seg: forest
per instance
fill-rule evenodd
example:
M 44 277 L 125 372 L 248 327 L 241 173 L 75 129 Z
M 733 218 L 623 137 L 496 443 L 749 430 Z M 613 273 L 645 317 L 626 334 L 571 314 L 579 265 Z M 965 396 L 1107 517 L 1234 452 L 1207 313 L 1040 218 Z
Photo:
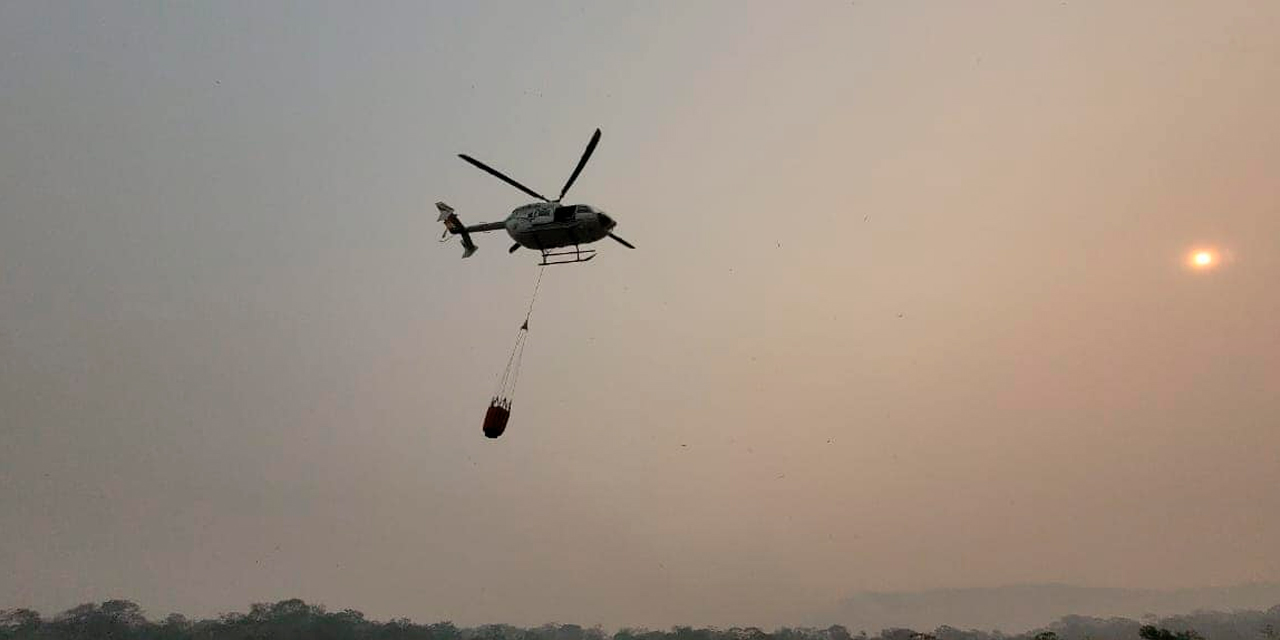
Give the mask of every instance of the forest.
M 247 613 L 226 613 L 214 619 L 193 620 L 175 612 L 160 620 L 149 619 L 139 605 L 125 599 L 83 604 L 47 618 L 34 610 L 18 608 L 0 611 L 0 640 L 497 640 L 1123 640 L 1280 640 L 1280 604 L 1265 611 L 1202 612 L 1162 618 L 1127 619 L 1066 616 L 1039 629 L 1020 634 L 1004 634 L 997 630 L 963 630 L 947 626 L 925 631 L 902 628 L 852 632 L 841 624 L 824 628 L 784 627 L 769 632 L 755 627 L 703 628 L 676 626 L 666 630 L 623 628 L 611 634 L 598 627 L 584 627 L 573 624 L 546 624 L 528 629 L 502 624 L 460 627 L 446 621 L 420 625 L 405 618 L 374 622 L 355 610 L 330 611 L 324 606 L 291 599 L 270 604 L 254 603 Z

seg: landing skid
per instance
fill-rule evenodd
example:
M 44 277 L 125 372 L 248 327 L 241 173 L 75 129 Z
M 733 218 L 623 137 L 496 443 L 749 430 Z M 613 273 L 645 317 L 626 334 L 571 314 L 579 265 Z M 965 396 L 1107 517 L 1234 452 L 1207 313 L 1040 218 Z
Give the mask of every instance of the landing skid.
M 579 262 L 585 262 L 594 258 L 596 253 L 594 249 L 580 249 L 576 244 L 573 249 L 564 251 L 543 249 L 541 251 L 542 260 L 540 266 L 560 264 L 569 264 Z

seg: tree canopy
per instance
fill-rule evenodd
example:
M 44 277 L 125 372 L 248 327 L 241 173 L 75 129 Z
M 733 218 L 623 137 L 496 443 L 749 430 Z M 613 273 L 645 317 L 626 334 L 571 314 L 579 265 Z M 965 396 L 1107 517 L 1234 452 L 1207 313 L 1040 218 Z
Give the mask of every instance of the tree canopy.
M 274 603 L 253 603 L 247 613 L 226 613 L 214 619 L 194 620 L 175 612 L 159 620 L 149 619 L 139 605 L 123 599 L 83 604 L 48 618 L 26 608 L 0 610 L 0 640 L 514 640 L 1278 640 L 1280 624 L 1280 604 L 1266 611 L 1204 612 L 1167 618 L 1146 624 L 1123 618 L 1064 617 L 1044 628 L 1010 636 L 995 630 L 963 630 L 943 625 L 929 632 L 903 628 L 884 629 L 871 636 L 864 629 L 854 634 L 841 624 L 824 628 L 784 627 L 769 632 L 755 627 L 705 628 L 677 626 L 665 631 L 625 627 L 610 635 L 598 627 L 586 628 L 573 624 L 548 624 L 528 629 L 498 623 L 460 629 L 449 621 L 422 624 L 399 618 L 384 622 L 370 620 L 357 610 L 328 611 L 325 607 L 290 598 Z

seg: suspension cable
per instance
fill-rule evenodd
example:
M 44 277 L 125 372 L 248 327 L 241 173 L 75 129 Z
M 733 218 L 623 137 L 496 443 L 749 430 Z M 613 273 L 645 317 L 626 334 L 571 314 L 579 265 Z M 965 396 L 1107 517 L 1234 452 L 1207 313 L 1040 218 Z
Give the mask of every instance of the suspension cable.
M 544 274 L 545 266 L 539 268 L 539 272 L 535 287 L 528 306 L 525 319 L 518 331 L 516 339 L 506 367 L 499 381 L 495 396 L 495 401 L 509 403 L 517 384 L 523 357 L 524 348 L 527 341 L 528 325 L 540 288 L 541 281 Z
M 527 325 L 531 315 L 540 288 L 540 284 L 545 270 L 545 266 L 540 266 L 537 281 L 536 280 L 534 291 L 530 301 L 526 316 L 525 323 L 523 327 L 527 331 Z

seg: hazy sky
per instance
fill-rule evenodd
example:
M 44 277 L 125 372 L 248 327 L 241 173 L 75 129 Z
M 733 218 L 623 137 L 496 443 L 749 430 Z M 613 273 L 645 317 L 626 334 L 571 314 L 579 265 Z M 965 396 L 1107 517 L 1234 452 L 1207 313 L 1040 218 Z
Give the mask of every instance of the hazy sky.
M 115 596 L 136 600 L 151 614 L 206 615 L 290 597 L 429 622 L 779 625 L 853 592 L 1048 581 L 1123 587 L 1186 587 L 1280 578 L 1280 37 L 1280 3 L 1212 0 L 737 2 L 24 2 L 0 2 L 0 605 L 58 609 Z M 560 188 L 595 126 L 604 139 L 568 199 L 604 207 L 636 251 L 606 241 L 594 262 L 546 271 L 508 434 L 485 440 L 480 422 L 537 278 L 536 257 L 491 233 L 466 262 L 457 243 L 440 245 L 434 201 L 449 201 L 468 224 L 499 219 L 528 198 L 456 158 L 465 151 L 545 193 Z M 1220 268 L 1194 273 L 1184 261 L 1200 245 L 1221 251 Z

